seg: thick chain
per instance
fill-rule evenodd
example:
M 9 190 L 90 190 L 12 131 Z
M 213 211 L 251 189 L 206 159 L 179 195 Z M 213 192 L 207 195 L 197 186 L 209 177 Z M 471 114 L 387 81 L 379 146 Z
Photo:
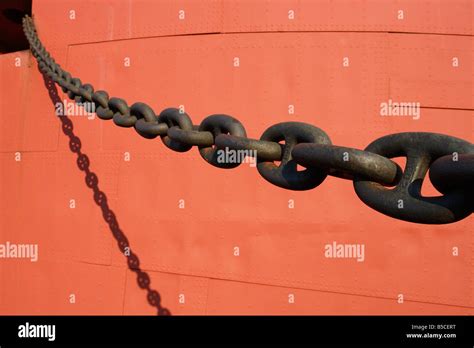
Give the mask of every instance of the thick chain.
M 353 181 L 356 193 L 363 202 L 383 214 L 406 221 L 428 224 L 443 224 L 455 222 L 468 216 L 473 212 L 474 162 L 474 145 L 462 139 L 434 133 L 402 133 L 389 135 L 376 140 L 363 150 L 332 145 L 330 139 L 324 131 L 312 125 L 299 122 L 286 122 L 273 125 L 265 131 L 259 140 L 247 138 L 245 129 L 241 122 L 231 116 L 221 114 L 208 116 L 198 125 L 194 125 L 189 115 L 176 108 L 165 109 L 158 116 L 148 104 L 137 102 L 129 107 L 125 100 L 109 96 L 106 91 L 94 91 L 92 84 L 85 84 L 60 67 L 46 50 L 39 39 L 32 19 L 27 16 L 23 19 L 23 28 L 40 70 L 60 86 L 69 98 L 85 104 L 88 111 L 94 106 L 98 117 L 105 120 L 112 119 L 115 124 L 121 127 L 133 127 L 137 133 L 149 140 L 160 136 L 166 147 L 179 152 L 189 151 L 193 146 L 198 146 L 200 155 L 211 165 L 222 168 L 235 168 L 243 162 L 242 155 L 221 159 L 222 151 L 236 152 L 241 151 L 256 158 L 258 171 L 268 182 L 283 188 L 293 190 L 309 190 L 321 184 L 328 174 Z M 421 195 L 421 185 L 429 169 L 433 185 L 444 195 L 435 197 L 425 197 Z M 403 171 L 391 158 L 402 156 L 408 159 Z M 304 166 L 305 170 L 298 170 L 297 165 Z

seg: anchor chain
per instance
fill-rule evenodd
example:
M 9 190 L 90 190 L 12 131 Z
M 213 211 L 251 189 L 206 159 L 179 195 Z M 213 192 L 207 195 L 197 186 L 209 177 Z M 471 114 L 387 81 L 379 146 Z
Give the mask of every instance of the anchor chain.
M 129 106 L 125 100 L 111 96 L 105 91 L 95 91 L 91 84 L 83 83 L 58 65 L 40 41 L 32 18 L 25 16 L 23 23 L 24 32 L 29 42 L 32 54 L 37 60 L 40 71 L 50 77 L 71 99 L 85 104 L 86 111 L 95 107 L 97 116 L 104 120 L 111 120 L 120 127 L 134 128 L 137 133 L 148 140 L 159 136 L 166 147 L 179 152 L 185 152 L 197 146 L 201 156 L 211 165 L 226 169 L 235 168 L 243 162 L 243 158 L 238 158 L 232 162 L 219 160 L 219 150 L 245 151 L 256 158 L 258 171 L 265 180 L 277 186 L 292 190 L 308 190 L 319 186 L 329 175 L 353 181 L 356 193 L 363 202 L 379 212 L 397 219 L 424 224 L 444 224 L 456 222 L 467 217 L 474 211 L 474 144 L 451 136 L 435 133 L 413 132 L 393 134 L 377 139 L 363 150 L 333 145 L 324 131 L 312 125 L 299 122 L 284 122 L 269 127 L 259 139 L 248 138 L 243 124 L 232 116 L 220 114 L 208 116 L 199 125 L 195 125 L 188 114 L 177 108 L 166 108 L 158 116 L 148 104 L 138 102 Z M 421 193 L 422 183 L 429 169 L 432 184 L 443 195 L 435 197 L 424 197 Z M 396 157 L 406 157 L 407 163 L 404 169 L 390 159 Z M 306 169 L 299 170 L 298 165 Z

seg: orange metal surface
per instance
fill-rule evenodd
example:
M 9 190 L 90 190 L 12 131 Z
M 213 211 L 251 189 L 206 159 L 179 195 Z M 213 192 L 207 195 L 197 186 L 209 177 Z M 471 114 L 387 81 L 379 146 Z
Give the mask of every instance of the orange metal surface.
M 473 141 L 474 92 L 473 77 L 473 5 L 471 1 L 363 1 L 239 1 L 235 0 L 193 1 L 59 1 L 33 1 L 33 13 L 40 38 L 58 63 L 78 78 L 129 102 L 146 101 L 156 112 L 167 107 L 183 105 L 196 124 L 209 114 L 226 113 L 243 121 L 249 137 L 258 138 L 269 125 L 290 120 L 311 123 L 326 131 L 334 144 L 359 148 L 386 134 L 409 131 L 439 132 Z M 168 150 L 159 139 L 147 140 L 110 122 L 71 115 L 75 132 L 124 233 L 166 306 L 174 314 L 474 314 L 474 251 L 472 216 L 454 224 L 437 226 L 414 224 L 392 219 L 367 207 L 356 197 L 351 182 L 329 177 L 319 188 L 304 192 L 291 192 L 269 184 L 248 163 L 230 171 L 210 167 L 195 149 L 183 154 Z M 28 51 L 0 55 L 0 243 L 36 243 L 39 249 L 38 261 L 0 258 L 0 314 L 155 314 L 118 248 L 78 168 L 35 61 Z M 324 247 L 332 242 L 365 244 L 365 261 L 325 258 Z M 380 117 L 380 103 L 390 101 L 421 102 L 421 117 Z M 423 193 L 438 194 L 427 181 Z M 294 106 L 295 114 L 289 114 L 289 104 Z M 288 19 L 289 11 L 294 11 L 294 19 Z

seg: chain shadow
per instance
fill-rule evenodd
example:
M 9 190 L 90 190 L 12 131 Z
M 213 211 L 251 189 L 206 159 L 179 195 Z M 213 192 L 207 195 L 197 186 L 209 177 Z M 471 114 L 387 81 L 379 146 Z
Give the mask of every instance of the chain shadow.
M 69 117 L 60 115 L 59 119 L 62 125 L 62 131 L 69 139 L 69 146 L 71 151 L 77 155 L 77 165 L 79 169 L 85 173 L 85 180 L 86 184 L 93 192 L 95 202 L 101 209 L 104 220 L 108 224 L 113 236 L 117 242 L 120 252 L 126 256 L 128 267 L 131 271 L 136 273 L 138 286 L 142 289 L 147 291 L 147 300 L 149 304 L 157 309 L 157 315 L 171 315 L 170 311 L 161 305 L 161 298 L 160 293 L 150 287 L 150 278 L 148 274 L 140 268 L 140 262 L 138 256 L 132 252 L 129 242 L 126 236 L 120 228 L 114 212 L 108 207 L 107 198 L 104 192 L 100 191 L 98 184 L 98 178 L 96 174 L 90 170 L 90 161 L 87 155 L 81 152 L 81 143 L 80 138 L 75 135 L 73 129 L 73 123 Z M 56 85 L 48 76 L 40 71 L 43 76 L 44 83 L 48 91 L 51 100 L 56 109 L 57 103 L 62 103 L 59 97 Z

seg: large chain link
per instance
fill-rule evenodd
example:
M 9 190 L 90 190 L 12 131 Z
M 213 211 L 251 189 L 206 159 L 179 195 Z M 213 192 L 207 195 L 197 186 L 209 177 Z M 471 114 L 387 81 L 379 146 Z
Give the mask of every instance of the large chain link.
M 189 151 L 192 147 L 197 146 L 202 157 L 211 165 L 222 168 L 235 168 L 243 162 L 242 157 L 220 160 L 218 154 L 219 150 L 247 151 L 248 155 L 256 157 L 258 171 L 268 182 L 283 188 L 293 190 L 308 190 L 320 185 L 328 175 L 353 180 L 356 193 L 364 203 L 383 214 L 406 221 L 428 224 L 445 224 L 461 220 L 473 212 L 474 162 L 474 145 L 462 139 L 434 133 L 402 133 L 389 135 L 376 140 L 363 150 L 332 145 L 330 139 L 324 131 L 312 125 L 298 122 L 285 122 L 268 127 L 259 140 L 247 138 L 245 129 L 241 122 L 229 115 L 211 115 L 204 119 L 200 125 L 194 125 L 189 115 L 176 108 L 169 108 L 156 115 L 153 109 L 145 103 L 137 102 L 129 106 L 125 100 L 109 96 L 106 91 L 94 91 L 92 84 L 85 84 L 60 67 L 45 49 L 38 37 L 33 19 L 27 16 L 23 20 L 23 28 L 40 70 L 60 86 L 70 99 L 86 104 L 87 111 L 94 106 L 98 117 L 105 120 L 112 119 L 115 124 L 121 127 L 133 127 L 139 135 L 149 139 L 159 136 L 168 148 L 181 152 Z M 429 169 L 433 185 L 444 195 L 435 197 L 425 197 L 421 195 L 422 183 Z M 407 158 L 406 168 L 402 170 L 391 158 L 402 156 Z M 305 170 L 298 170 L 298 165 L 303 166 Z

